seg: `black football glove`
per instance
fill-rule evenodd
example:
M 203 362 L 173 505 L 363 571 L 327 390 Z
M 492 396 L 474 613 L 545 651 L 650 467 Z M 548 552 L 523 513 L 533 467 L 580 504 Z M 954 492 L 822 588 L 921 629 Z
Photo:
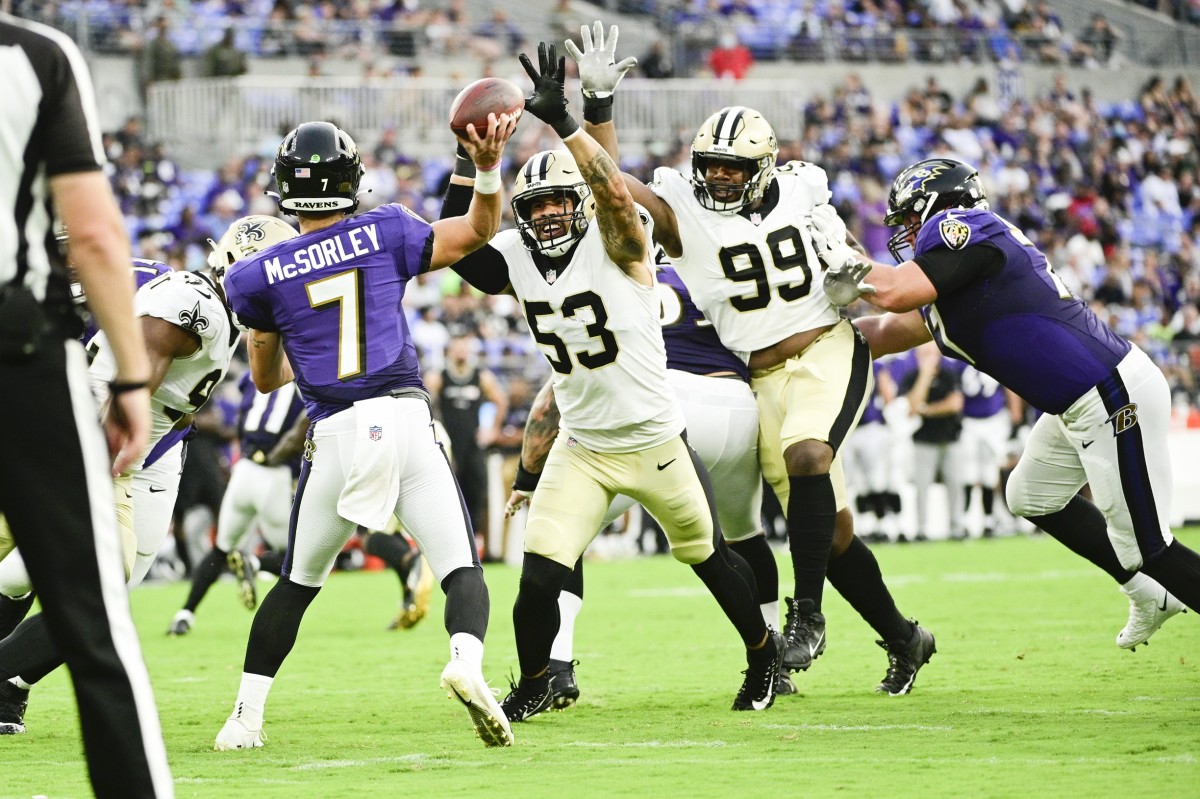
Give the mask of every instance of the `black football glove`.
M 525 110 L 552 127 L 561 138 L 565 139 L 578 130 L 578 125 L 567 110 L 568 101 L 565 96 L 565 56 L 558 56 L 555 45 L 540 42 L 538 47 L 539 69 L 535 69 L 527 56 L 523 52 L 519 57 L 520 62 L 533 82 L 533 92 L 525 100 Z

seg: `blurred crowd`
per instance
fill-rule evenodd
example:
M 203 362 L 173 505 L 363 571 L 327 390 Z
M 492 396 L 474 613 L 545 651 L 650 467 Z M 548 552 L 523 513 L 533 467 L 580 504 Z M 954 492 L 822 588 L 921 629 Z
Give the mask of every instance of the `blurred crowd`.
M 665 61 L 665 76 L 689 76 L 706 66 L 715 74 L 739 77 L 757 60 L 798 60 L 979 62 L 1009 59 L 1039 63 L 1099 66 L 1120 64 L 1123 33 L 1098 10 L 1081 29 L 1069 29 L 1047 0 L 603 0 L 595 5 L 650 17 L 663 40 L 646 55 L 652 63 L 645 73 L 653 78 Z M 181 57 L 203 57 L 200 75 L 217 76 L 241 73 L 246 55 L 263 58 L 284 56 L 351 58 L 374 61 L 382 57 L 451 56 L 468 53 L 488 61 L 513 52 L 542 36 L 577 37 L 580 24 L 592 19 L 569 0 L 559 0 L 532 31 L 512 21 L 502 4 L 492 4 L 483 16 L 460 0 L 130 0 L 15 0 L 17 13 L 47 22 L 72 34 L 89 51 L 138 55 L 151 80 L 178 78 Z M 1200 0 L 1142 0 L 1139 4 L 1188 22 L 1200 22 Z

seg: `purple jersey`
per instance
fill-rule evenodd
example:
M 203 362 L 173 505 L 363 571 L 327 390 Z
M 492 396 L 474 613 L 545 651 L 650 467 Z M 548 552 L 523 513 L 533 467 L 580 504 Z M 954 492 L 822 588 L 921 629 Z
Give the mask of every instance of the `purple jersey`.
M 749 381 L 749 367 L 722 344 L 714 328 L 692 301 L 688 290 L 673 268 L 660 263 L 657 278 L 660 286 L 662 334 L 666 351 L 668 368 L 699 375 L 728 371 L 736 373 L 742 380 Z
M 258 393 L 248 371 L 237 381 L 241 397 L 237 415 L 237 425 L 241 456 L 261 464 L 266 462 L 266 458 L 279 441 L 295 424 L 303 408 L 303 402 L 293 382 L 267 394 Z M 297 473 L 299 468 L 298 454 L 288 465 Z
M 432 246 L 431 226 L 400 205 L 388 204 L 321 229 L 280 243 L 238 263 L 227 274 L 225 285 L 231 306 L 244 325 L 260 331 L 278 332 L 312 422 L 349 408 L 355 401 L 377 397 L 405 387 L 422 388 L 416 352 L 401 304 L 407 282 L 427 268 Z
M 1002 266 L 990 273 L 973 274 L 958 288 L 940 293 L 935 303 L 920 310 L 943 353 L 972 364 L 1046 413 L 1060 414 L 1109 375 L 1132 347 L 1103 324 L 1082 300 L 1072 296 L 1054 272 L 1044 255 L 1016 228 L 990 210 L 978 209 L 951 209 L 936 214 L 922 226 L 916 241 L 914 260 L 937 250 L 966 250 L 958 269 L 971 269 L 970 250 L 988 246 L 1000 251 Z
M 995 379 L 968 364 L 961 369 L 962 387 L 964 398 L 963 416 L 967 418 L 989 418 L 1005 410 L 1007 403 L 1005 391 Z

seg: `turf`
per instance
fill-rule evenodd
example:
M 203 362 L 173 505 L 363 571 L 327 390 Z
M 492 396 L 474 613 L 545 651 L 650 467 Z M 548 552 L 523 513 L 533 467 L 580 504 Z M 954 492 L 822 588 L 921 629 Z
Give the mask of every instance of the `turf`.
M 201 609 L 192 635 L 170 640 L 163 633 L 187 592 L 184 583 L 138 589 L 132 599 L 160 709 L 179 796 L 227 799 L 287 797 L 724 797 L 841 796 L 998 797 L 1200 796 L 1200 618 L 1179 616 L 1134 654 L 1113 644 L 1128 606 L 1111 579 L 1042 537 L 875 548 L 899 606 L 937 634 L 938 653 L 920 675 L 913 695 L 895 698 L 872 693 L 887 664 L 868 627 L 830 589 L 826 602 L 830 647 L 808 673 L 797 675 L 801 695 L 782 698 L 766 713 L 736 714 L 729 710 L 744 664 L 735 635 L 688 569 L 664 557 L 588 565 L 586 603 L 575 636 L 582 701 L 566 713 L 547 713 L 516 727 L 517 744 L 509 750 L 487 750 L 475 740 L 465 714 L 436 685 L 448 653 L 437 599 L 431 616 L 409 632 L 385 633 L 399 591 L 390 573 L 336 574 L 314 604 L 268 703 L 266 749 L 216 754 L 211 744 L 234 700 L 251 615 L 238 606 L 231 583 L 219 583 Z M 0 797 L 88 797 L 71 692 L 65 675 L 57 672 L 35 690 L 27 717 L 29 735 L 0 738 Z M 518 572 L 501 565 L 487 568 L 493 611 L 485 673 L 501 687 L 515 659 L 510 617 Z M 1182 536 L 1192 548 L 1200 547 L 1200 530 Z

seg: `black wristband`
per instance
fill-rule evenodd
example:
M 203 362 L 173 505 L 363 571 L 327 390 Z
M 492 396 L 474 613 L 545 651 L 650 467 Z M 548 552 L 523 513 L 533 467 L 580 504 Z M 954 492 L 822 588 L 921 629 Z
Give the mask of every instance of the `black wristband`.
M 453 174 L 462 177 L 472 179 L 476 178 L 476 166 L 468 153 L 460 142 L 457 146 L 455 164 Z
M 125 393 L 136 391 L 148 388 L 148 383 L 145 381 L 111 381 L 108 383 L 110 395 L 115 396 Z
M 529 472 L 525 467 L 523 462 L 519 461 L 517 469 L 517 473 L 513 485 L 513 490 L 529 493 L 533 492 L 536 488 L 542 474 Z
M 566 114 L 562 119 L 550 125 L 559 137 L 564 140 L 579 130 L 579 125 L 570 114 Z
M 602 98 L 585 96 L 583 100 L 584 118 L 586 122 L 597 125 L 612 121 L 613 115 L 612 108 L 615 94 Z

